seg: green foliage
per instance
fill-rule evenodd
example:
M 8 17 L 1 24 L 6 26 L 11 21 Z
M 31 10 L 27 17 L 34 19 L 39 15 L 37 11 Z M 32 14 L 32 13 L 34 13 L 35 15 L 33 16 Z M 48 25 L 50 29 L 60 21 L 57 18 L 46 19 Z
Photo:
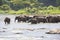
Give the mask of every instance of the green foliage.
M 0 5 L 0 9 L 6 11 L 4 10 L 9 10 L 11 8 L 7 5 L 5 4 L 1 6 Z
M 42 15 L 55 14 L 60 14 L 60 6 L 54 7 L 56 6 L 51 5 L 47 6 L 43 5 L 45 4 L 43 3 L 38 2 L 38 0 L 3 0 L 3 1 L 4 4 L 0 6 L 0 13 L 15 14 L 39 14 L 37 15 L 42 14 Z M 59 4 L 60 4 L 60 0 L 56 0 L 56 3 Z M 1 1 L 2 1 L 2 0 L 1 0 Z
M 60 5 L 60 0 L 56 0 L 56 3 Z

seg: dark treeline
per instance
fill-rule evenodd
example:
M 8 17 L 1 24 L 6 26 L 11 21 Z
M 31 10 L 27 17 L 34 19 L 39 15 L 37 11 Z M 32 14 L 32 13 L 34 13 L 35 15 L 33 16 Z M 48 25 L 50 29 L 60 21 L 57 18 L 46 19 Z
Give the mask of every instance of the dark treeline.
M 39 0 L 37 1 L 41 2 L 46 6 L 52 5 L 55 6 L 59 6 L 60 4 L 60 0 Z
M 60 0 L 0 0 L 0 6 L 4 4 L 5 4 L 9 5 L 11 9 L 16 10 L 18 10 L 22 8 L 31 7 L 29 8 L 36 7 L 40 7 L 38 6 L 42 7 L 51 5 L 54 6 L 60 6 Z

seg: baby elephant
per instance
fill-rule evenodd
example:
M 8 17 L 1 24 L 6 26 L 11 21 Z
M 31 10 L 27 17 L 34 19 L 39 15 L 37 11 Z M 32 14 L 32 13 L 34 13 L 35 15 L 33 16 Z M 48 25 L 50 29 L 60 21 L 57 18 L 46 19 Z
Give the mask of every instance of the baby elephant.
M 10 18 L 6 17 L 4 20 L 5 24 L 10 24 Z

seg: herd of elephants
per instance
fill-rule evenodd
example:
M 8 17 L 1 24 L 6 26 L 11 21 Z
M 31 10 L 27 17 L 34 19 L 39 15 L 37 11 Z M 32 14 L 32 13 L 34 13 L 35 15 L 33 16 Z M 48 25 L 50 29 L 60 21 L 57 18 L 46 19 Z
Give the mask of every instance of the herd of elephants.
M 60 16 L 51 16 L 53 15 L 49 16 L 35 16 L 37 15 L 31 16 L 24 15 L 22 16 L 21 14 L 20 16 L 16 16 L 14 20 L 14 22 L 25 22 L 33 24 L 42 23 L 40 22 L 47 23 L 56 23 L 60 22 Z M 10 24 L 11 20 L 9 17 L 6 17 L 4 20 L 5 24 Z

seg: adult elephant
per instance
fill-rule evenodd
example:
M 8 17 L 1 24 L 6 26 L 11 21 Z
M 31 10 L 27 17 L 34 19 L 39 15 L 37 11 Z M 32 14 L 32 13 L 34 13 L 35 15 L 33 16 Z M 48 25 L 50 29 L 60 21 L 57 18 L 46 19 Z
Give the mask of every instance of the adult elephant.
M 10 24 L 10 18 L 6 17 L 4 20 L 5 24 Z
M 27 23 L 30 19 L 34 18 L 29 16 L 24 16 L 24 17 Z
M 18 20 L 16 21 L 20 22 L 20 16 L 17 16 L 15 17 L 15 21 Z
M 49 16 L 46 18 L 48 23 L 56 23 L 60 22 L 60 17 L 56 16 Z
M 47 23 L 51 23 L 53 17 L 51 16 L 47 16 L 46 19 L 47 19 Z
M 31 24 L 37 24 L 37 19 L 35 18 L 30 19 L 28 22 L 31 22 Z
M 15 18 L 15 22 L 17 20 L 19 22 L 26 22 L 30 19 L 33 18 L 25 15 L 23 16 L 16 16 Z
M 38 17 L 36 18 L 39 24 L 41 22 L 45 23 L 47 22 L 47 21 L 45 17 Z
M 60 16 L 57 16 L 57 19 L 59 23 L 60 21 Z

